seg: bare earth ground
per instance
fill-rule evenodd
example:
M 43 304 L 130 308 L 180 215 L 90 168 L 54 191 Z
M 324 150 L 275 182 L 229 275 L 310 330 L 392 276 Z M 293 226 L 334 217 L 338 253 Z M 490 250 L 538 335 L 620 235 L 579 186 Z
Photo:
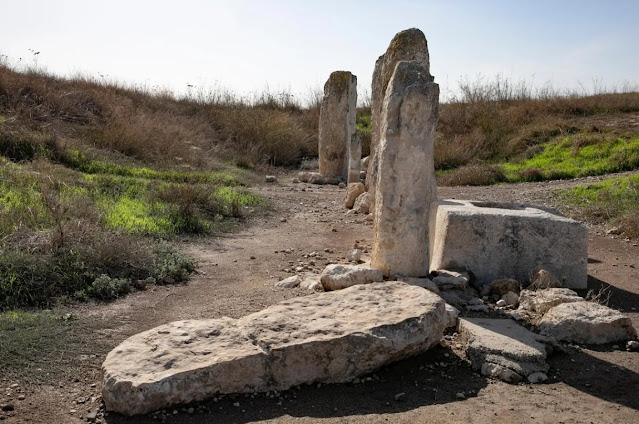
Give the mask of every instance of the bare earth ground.
M 71 353 L 61 354 L 55 377 L 42 376 L 51 364 L 32 363 L 24 365 L 28 379 L 20 375 L 0 377 L 0 405 L 11 403 L 16 410 L 0 413 L 3 422 L 64 423 L 86 422 L 86 414 L 100 409 L 101 363 L 108 352 L 130 335 L 174 320 L 228 316 L 236 318 L 290 297 L 306 295 L 302 289 L 276 289 L 272 284 L 288 274 L 284 269 L 304 264 L 319 273 L 328 261 L 339 261 L 354 244 L 369 248 L 372 237 L 371 224 L 361 216 L 346 216 L 341 202 L 345 191 L 331 186 L 323 187 L 289 183 L 291 175 L 280 177 L 281 184 L 256 189 L 274 202 L 275 211 L 255 220 L 238 233 L 220 237 L 183 241 L 182 249 L 198 260 L 200 272 L 185 286 L 155 287 L 110 304 L 82 305 L 66 311 L 79 317 L 75 332 L 63 336 L 80 341 Z M 302 423 L 316 422 L 399 423 L 517 423 L 639 423 L 639 353 L 625 352 L 623 346 L 575 349 L 552 356 L 549 383 L 537 385 L 510 385 L 485 379 L 472 371 L 466 361 L 458 357 L 455 336 L 450 336 L 444 343 L 422 356 L 392 364 L 378 371 L 366 383 L 299 387 L 282 393 L 280 397 L 270 398 L 265 396 L 225 398 L 194 405 L 192 410 L 180 407 L 166 411 L 165 421 L 171 423 L 246 423 L 253 422 Z M 607 237 L 599 228 L 590 228 L 589 287 L 596 289 L 610 284 L 612 293 L 610 305 L 628 314 L 639 329 L 639 248 L 636 243 Z M 439 198 L 449 198 L 544 203 L 550 189 L 578 185 L 593 178 L 574 181 L 479 187 L 439 188 Z M 101 410 L 98 419 L 105 424 L 162 422 L 162 416 L 125 417 L 113 413 L 103 416 Z M 313 251 L 321 253 L 321 258 L 303 258 Z M 456 395 L 463 392 L 465 400 Z

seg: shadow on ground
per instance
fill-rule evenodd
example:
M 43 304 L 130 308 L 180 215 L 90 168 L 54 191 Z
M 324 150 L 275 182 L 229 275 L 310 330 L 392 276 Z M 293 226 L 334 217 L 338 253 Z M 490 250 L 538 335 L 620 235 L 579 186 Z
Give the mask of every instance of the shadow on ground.
M 610 297 L 607 306 L 621 311 L 622 312 L 636 312 L 639 307 L 639 294 L 628 291 L 615 286 L 590 275 L 588 275 L 587 289 L 575 290 L 580 296 L 585 297 L 589 290 L 596 294 L 602 291 L 605 298 L 609 292 Z
M 283 392 L 280 398 L 269 399 L 263 393 L 252 398 L 241 395 L 234 398 L 225 398 L 218 402 L 208 401 L 187 406 L 197 409 L 192 416 L 178 408 L 179 414 L 171 417 L 170 423 L 246 423 L 286 416 L 320 418 L 353 417 L 371 414 L 393 414 L 415 409 L 423 406 L 460 401 L 455 395 L 463 391 L 467 397 L 472 397 L 489 384 L 486 379 L 473 372 L 468 364 L 453 354 L 450 349 L 439 346 L 420 356 L 388 365 L 369 376 L 380 378 L 360 384 L 337 384 L 305 386 Z M 129 418 L 114 413 L 105 418 L 108 424 L 139 423 L 158 423 L 151 415 Z M 196 412 L 200 405 L 211 412 Z M 169 409 L 167 414 L 172 414 L 173 409 Z M 238 401 L 240 406 L 234 406 Z
M 586 350 L 576 351 L 569 354 L 559 354 L 551 356 L 548 361 L 551 365 L 553 374 L 556 379 L 578 390 L 603 400 L 625 406 L 639 411 L 639 374 L 635 371 L 612 363 L 594 356 L 599 351 L 606 351 L 611 350 L 609 345 L 594 347 L 592 354 Z M 629 356 L 638 354 L 622 351 L 616 351 L 617 355 Z

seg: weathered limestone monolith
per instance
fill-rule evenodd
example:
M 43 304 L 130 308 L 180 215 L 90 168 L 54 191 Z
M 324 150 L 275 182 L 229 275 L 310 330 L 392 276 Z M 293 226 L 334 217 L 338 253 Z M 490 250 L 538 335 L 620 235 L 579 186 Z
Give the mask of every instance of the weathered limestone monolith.
M 382 112 L 386 90 L 397 63 L 401 61 L 416 61 L 429 71 L 429 56 L 426 38 L 421 30 L 414 28 L 399 32 L 394 36 L 386 52 L 376 60 L 372 81 L 371 104 L 371 135 L 370 158 L 366 181 L 367 190 L 374 197 L 376 193 L 377 174 L 379 159 L 376 154 L 381 139 L 382 127 Z
M 349 152 L 351 141 L 355 135 L 356 108 L 357 96 L 356 87 L 358 78 L 347 71 L 336 71 L 331 74 L 324 87 L 324 94 L 320 111 L 319 134 L 319 173 L 328 178 L 340 178 L 344 180 L 348 180 L 349 160 Z
M 397 65 L 388 85 L 381 115 L 381 139 L 376 154 L 379 159 L 374 214 L 374 239 L 371 266 L 381 270 L 385 276 L 396 275 L 415 277 L 427 276 L 429 270 L 429 221 L 430 205 L 436 198 L 433 151 L 434 135 L 439 109 L 439 86 L 434 83 L 427 67 L 418 61 L 400 61 Z
M 362 150 L 361 141 L 359 134 L 355 133 L 352 137 L 350 142 L 348 154 L 348 178 L 347 180 L 348 184 L 355 183 L 359 183 L 360 181 L 361 154 Z

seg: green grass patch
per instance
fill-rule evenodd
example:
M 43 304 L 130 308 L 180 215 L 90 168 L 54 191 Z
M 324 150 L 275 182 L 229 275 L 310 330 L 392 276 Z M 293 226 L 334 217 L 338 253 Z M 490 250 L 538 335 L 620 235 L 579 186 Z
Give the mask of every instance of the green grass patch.
M 555 193 L 558 205 L 569 206 L 572 214 L 579 218 L 598 224 L 618 227 L 619 232 L 634 238 L 639 237 L 639 173 L 630 176 L 612 179 L 601 182 L 583 185 L 567 190 L 560 190 Z
M 639 168 L 639 138 L 633 139 L 618 139 L 586 143 L 573 137 L 568 137 L 561 140 L 547 144 L 540 153 L 530 158 L 517 163 L 504 163 L 503 167 L 508 181 L 513 182 L 573 178 L 624 171 Z
M 130 168 L 98 161 L 101 172 L 83 172 L 42 158 L 33 161 L 16 163 L 0 158 L 0 307 L 0 311 L 25 306 L 46 307 L 60 302 L 92 299 L 111 300 L 132 290 L 137 279 L 153 277 L 160 281 L 183 282 L 195 268 L 192 262 L 169 247 L 157 248 L 159 240 L 179 234 L 209 234 L 230 229 L 254 208 L 264 203 L 264 199 L 242 187 L 240 178 L 201 173 L 173 173 L 142 168 Z
M 164 170 L 156 170 L 145 167 L 139 167 L 127 166 L 120 164 L 97 159 L 91 159 L 78 150 L 68 150 L 62 163 L 71 168 L 86 174 L 105 174 L 117 176 L 138 178 L 142 179 L 181 183 L 207 183 L 215 185 L 232 186 L 241 186 L 245 185 L 242 179 L 242 172 L 238 169 L 229 169 L 222 171 L 204 172 Z

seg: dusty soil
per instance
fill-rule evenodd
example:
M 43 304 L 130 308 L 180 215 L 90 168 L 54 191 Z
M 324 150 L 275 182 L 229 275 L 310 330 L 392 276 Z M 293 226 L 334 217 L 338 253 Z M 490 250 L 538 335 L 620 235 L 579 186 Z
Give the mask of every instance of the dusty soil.
M 107 353 L 128 336 L 170 321 L 191 318 L 239 317 L 290 297 L 307 295 L 302 289 L 275 289 L 272 284 L 291 273 L 284 271 L 302 265 L 319 273 L 329 261 L 340 261 L 352 246 L 370 247 L 372 235 L 371 225 L 363 216 L 346 216 L 341 204 L 344 191 L 332 186 L 323 187 L 286 183 L 256 189 L 274 202 L 274 211 L 249 222 L 241 232 L 213 238 L 183 240 L 182 249 L 199 261 L 199 273 L 185 286 L 155 287 L 107 305 L 82 305 L 61 312 L 73 313 L 83 325 L 63 336 L 71 340 L 80 339 L 82 348 L 61 360 L 63 371 L 50 378 L 45 375 L 49 364 L 36 360 L 24 366 L 24 375 L 0 376 L 0 405 L 11 404 L 15 410 L 0 412 L 3 422 L 58 423 L 86 422 L 85 415 L 100 408 L 101 373 L 100 365 Z M 98 416 L 101 423 L 235 423 L 266 422 L 459 423 L 525 422 L 548 423 L 639 423 L 639 353 L 626 352 L 622 346 L 583 347 L 556 354 L 550 358 L 551 368 L 549 383 L 537 385 L 511 385 L 486 379 L 472 371 L 466 361 L 458 356 L 455 335 L 449 334 L 442 344 L 424 355 L 387 366 L 362 383 L 299 387 L 271 398 L 264 395 L 228 397 L 168 410 L 161 414 L 129 418 L 112 413 Z M 599 228 L 590 228 L 589 253 L 589 288 L 596 289 L 609 286 L 612 293 L 610 305 L 627 313 L 639 329 L 639 248 L 636 243 L 607 237 Z M 439 198 L 532 202 L 548 206 L 547 197 L 550 189 L 581 184 L 583 180 L 578 181 L 523 184 L 487 187 L 439 188 Z M 319 258 L 303 257 L 312 252 L 321 253 Z M 280 176 L 280 181 L 290 181 L 291 176 Z

